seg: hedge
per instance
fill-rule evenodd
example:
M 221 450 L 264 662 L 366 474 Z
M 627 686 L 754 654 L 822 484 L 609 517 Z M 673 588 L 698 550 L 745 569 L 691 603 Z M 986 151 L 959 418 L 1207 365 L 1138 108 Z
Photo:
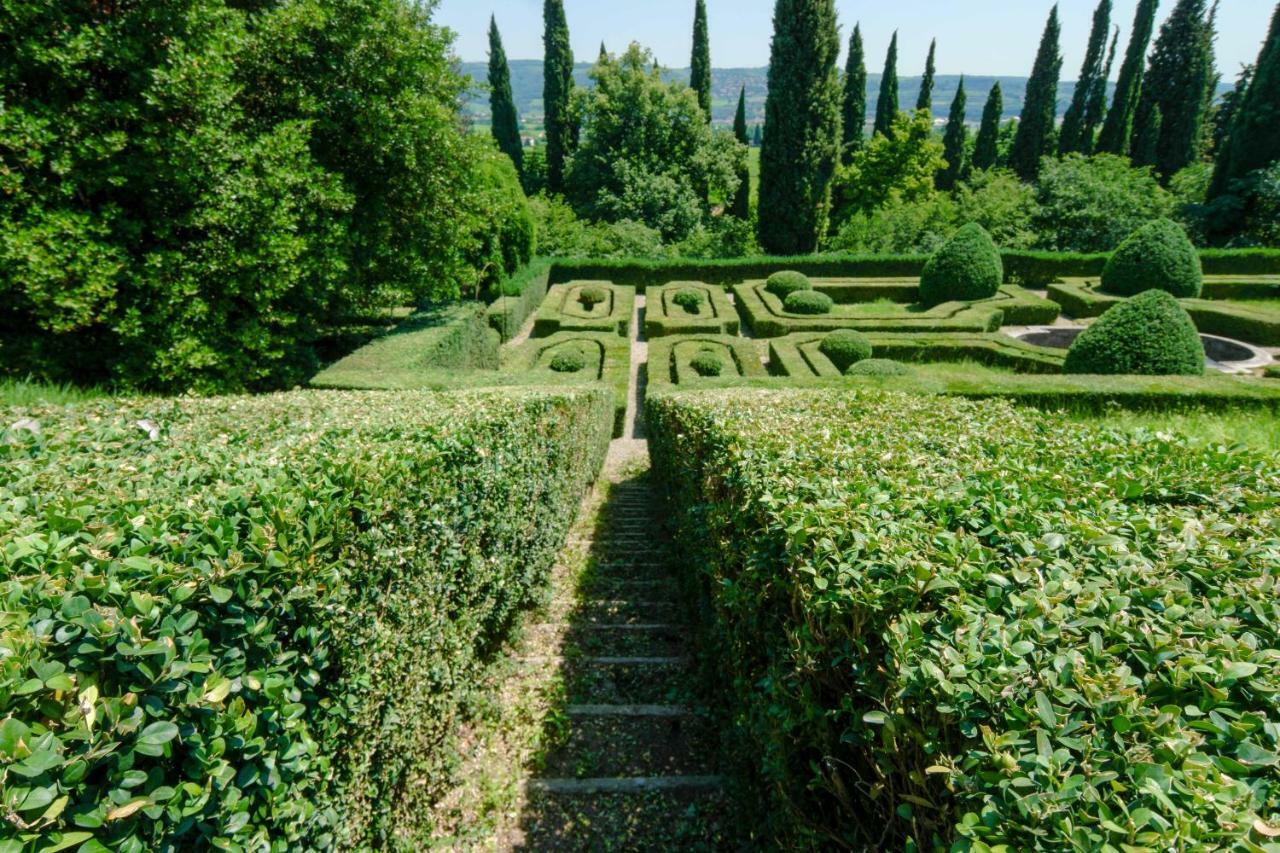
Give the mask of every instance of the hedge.
M 425 807 L 447 781 L 454 735 L 481 673 L 546 578 L 607 445 L 612 414 L 604 390 L 443 395 L 312 392 L 245 398 L 120 401 L 0 412 L 0 621 L 0 756 L 10 842 L 40 850 L 316 849 L 385 847 L 424 836 Z M 36 421 L 38 429 L 13 428 L 20 418 Z
M 495 371 L 498 367 L 499 335 L 486 323 L 484 306 L 477 302 L 424 308 L 387 333 L 316 375 L 310 383 L 313 387 L 339 389 L 395 386 L 397 377 L 429 371 Z
M 705 349 L 710 349 L 722 359 L 723 369 L 715 381 L 763 378 L 767 375 L 754 341 L 745 338 L 716 335 L 695 335 L 655 339 L 649 344 L 647 374 L 649 391 L 668 388 L 674 384 L 693 385 L 711 381 L 712 377 L 701 376 L 691 365 L 692 360 Z
M 989 366 L 1007 368 L 1023 373 L 1056 374 L 1061 372 L 1064 356 L 1064 351 L 1032 345 L 999 333 L 986 334 L 870 334 L 866 336 L 875 356 L 899 361 L 923 363 L 972 361 Z M 808 333 L 770 339 L 770 369 L 777 375 L 799 378 L 814 377 L 839 377 L 842 372 L 821 350 L 824 334 Z
M 528 318 L 536 311 L 546 295 L 553 266 L 549 260 L 538 260 L 520 269 L 502 284 L 503 294 L 490 305 L 486 312 L 487 323 L 499 333 L 503 342 L 509 341 L 519 334 Z
M 970 223 L 962 228 L 929 259 L 922 272 L 920 280 L 920 303 L 929 308 L 953 301 L 971 302 L 995 297 L 1004 279 L 1003 261 L 990 235 L 981 225 Z
M 551 287 L 536 314 L 533 333 L 537 337 L 543 337 L 560 332 L 611 332 L 628 338 L 633 315 L 635 290 L 631 287 L 614 285 L 604 281 L 576 281 L 569 284 L 557 284 Z M 579 301 L 579 296 L 587 290 L 603 290 L 608 296 L 607 301 L 588 307 Z
M 551 385 L 570 385 L 595 382 L 603 383 L 611 388 L 614 411 L 614 437 L 622 437 L 629 391 L 631 364 L 630 339 L 606 332 L 564 332 L 543 338 L 535 338 L 513 348 L 504 366 L 510 370 L 523 372 L 529 382 L 539 382 Z M 576 346 L 582 348 L 587 354 L 586 370 L 570 374 L 551 373 L 551 362 L 561 351 Z
M 1126 432 L 988 401 L 979 404 L 887 393 L 720 392 L 651 397 L 648 416 L 656 482 L 667 501 L 688 598 L 694 607 L 704 681 L 717 701 L 747 815 L 765 844 L 785 849 L 848 847 L 859 849 L 1271 849 L 1280 823 L 1280 635 L 1276 578 L 1280 563 L 1280 469 L 1275 458 L 1148 432 Z
M 1200 332 L 1244 341 L 1258 346 L 1271 347 L 1280 346 L 1280 300 L 1275 308 L 1211 299 L 1186 299 L 1178 301 L 1191 316 Z M 1091 318 L 1100 316 L 1124 299 L 1098 291 L 1092 282 L 1072 281 L 1050 285 L 1048 291 L 1050 299 L 1061 305 L 1064 313 L 1072 318 Z M 1206 291 L 1220 293 L 1235 288 L 1256 287 L 1261 285 L 1238 282 L 1216 286 L 1207 283 Z
M 994 298 L 971 303 L 949 302 L 927 310 L 910 310 L 916 307 L 902 304 L 887 306 L 881 312 L 865 304 L 838 303 L 830 314 L 818 316 L 802 316 L 787 312 L 784 305 L 757 282 L 734 286 L 735 303 L 743 321 L 757 337 L 769 338 L 802 332 L 832 331 L 843 328 L 854 329 L 865 333 L 878 332 L 888 333 L 957 332 L 979 333 L 996 331 L 1003 325 L 1049 325 L 1057 319 L 1061 311 L 1059 305 L 1016 286 L 1006 284 Z M 885 290 L 900 290 L 901 284 L 886 284 Z M 818 292 L 827 293 L 826 288 L 819 282 Z M 875 292 L 873 287 L 864 291 L 860 287 L 859 292 Z
M 1064 373 L 1103 375 L 1177 375 L 1202 376 L 1206 369 L 1206 352 L 1196 327 L 1177 299 L 1164 290 L 1149 290 L 1116 305 L 1076 337 L 1068 352 L 1063 367 Z
M 695 334 L 710 334 L 737 335 L 740 330 L 740 322 L 736 311 L 723 288 L 692 282 L 676 282 L 653 288 L 646 293 L 645 318 L 645 336 L 651 339 L 672 335 Z M 675 302 L 676 294 L 685 290 L 695 290 L 705 295 L 699 314 L 691 314 Z

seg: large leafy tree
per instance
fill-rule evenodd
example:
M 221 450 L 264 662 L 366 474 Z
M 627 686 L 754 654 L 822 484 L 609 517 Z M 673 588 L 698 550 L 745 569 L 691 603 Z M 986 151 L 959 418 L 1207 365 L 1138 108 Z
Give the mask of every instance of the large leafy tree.
M 927 58 L 925 70 L 922 78 L 916 106 L 916 110 L 925 110 L 932 114 L 932 97 L 935 83 L 936 71 L 936 51 L 937 43 L 935 38 L 931 43 Z
M 991 89 L 984 110 L 974 149 L 972 165 L 977 169 L 984 170 L 993 168 L 997 165 L 999 154 L 1000 125 L 1003 112 L 1003 97 L 1000 83 L 996 80 Z
M 1140 136 L 1150 139 L 1142 152 L 1135 151 L 1135 164 L 1154 166 L 1158 174 L 1166 179 L 1199 158 L 1207 103 L 1205 98 L 1188 94 L 1205 92 L 1214 74 L 1209 21 L 1206 0 L 1180 0 L 1163 26 L 1156 41 L 1144 82 L 1141 101 L 1136 120 Z M 1155 127 L 1155 115 L 1160 116 L 1159 129 Z
M 849 166 L 840 169 L 834 190 L 835 221 L 839 224 L 856 215 L 870 213 L 893 201 L 917 202 L 929 199 L 936 193 L 934 176 L 947 165 L 943 157 L 943 146 L 934 138 L 932 121 L 927 115 L 898 113 L 893 134 L 874 136 L 854 157 Z
M 1244 178 L 1252 172 L 1266 168 L 1280 159 L 1280 134 L 1276 130 L 1280 125 L 1280 4 L 1273 15 L 1269 32 L 1256 64 L 1247 91 L 1234 114 L 1228 135 L 1218 156 L 1210 196 L 1215 197 L 1228 191 L 1232 182 Z
M 967 131 L 965 120 L 967 101 L 963 75 L 952 103 L 947 127 L 944 136 L 944 157 L 947 166 L 936 173 L 936 184 L 939 190 L 953 190 L 967 171 Z
M 710 122 L 712 107 L 712 72 L 707 15 L 705 0 L 696 0 L 691 65 L 691 86 L 697 95 L 699 103 Z
M 573 84 L 573 58 L 563 0 L 544 0 L 544 107 L 548 190 L 559 193 L 564 190 L 566 162 L 572 151 L 576 134 L 571 107 Z
M 814 251 L 825 229 L 828 216 L 830 184 L 837 164 L 840 141 L 841 90 L 837 63 L 839 40 L 833 0 L 777 0 L 769 70 L 759 196 L 759 239 L 762 247 L 775 254 L 793 254 Z
M 1059 136 L 1059 153 L 1089 153 L 1093 146 L 1092 132 L 1089 123 L 1090 104 L 1100 79 L 1105 82 L 1103 72 L 1112 8 L 1112 0 L 1101 0 L 1094 13 L 1091 32 L 1085 58 L 1071 103 L 1064 117 Z
M 899 88 L 897 72 L 898 40 L 897 32 L 895 30 L 887 54 L 878 97 L 873 134 L 890 135 L 899 109 Z
M 1118 79 L 1111 107 L 1107 114 L 1097 145 L 1098 152 L 1125 155 L 1129 153 L 1135 117 L 1141 98 L 1146 52 L 1154 30 L 1154 23 L 1159 0 L 1139 0 L 1135 15 L 1133 28 Z
M 1039 172 L 1041 158 L 1051 151 L 1056 116 L 1057 90 L 1062 62 L 1060 50 L 1060 28 L 1057 5 L 1051 11 L 1026 90 L 1026 98 L 1010 158 L 1010 167 L 1025 180 L 1032 180 Z
M 745 221 L 750 218 L 750 177 L 748 165 L 744 160 L 738 175 L 738 187 L 732 203 L 729 208 L 731 213 L 738 218 Z M 745 86 L 741 90 L 734 121 L 733 131 L 735 139 L 745 150 L 749 143 L 746 118 L 746 109 Z
M 842 117 L 843 139 L 842 149 L 844 161 L 846 165 L 853 153 L 861 147 L 864 141 L 864 127 L 866 119 L 867 83 L 868 78 L 865 60 L 865 51 L 859 25 L 855 25 L 850 40 L 845 72 Z
M 523 149 L 517 112 L 512 91 L 509 65 L 496 22 L 496 17 L 491 16 L 489 36 L 490 49 L 488 77 L 490 89 L 490 100 L 492 121 L 491 128 L 492 134 L 500 149 L 511 158 L 518 171 L 522 165 Z

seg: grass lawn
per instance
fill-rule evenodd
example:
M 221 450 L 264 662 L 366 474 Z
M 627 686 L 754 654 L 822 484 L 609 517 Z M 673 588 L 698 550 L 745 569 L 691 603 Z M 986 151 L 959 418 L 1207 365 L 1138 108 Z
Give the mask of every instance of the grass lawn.
M 1096 424 L 1102 422 L 1109 426 L 1126 431 L 1146 430 L 1152 432 L 1180 435 L 1200 446 L 1242 445 L 1259 450 L 1274 452 L 1280 447 L 1280 413 L 1264 410 L 1240 410 L 1236 411 L 1196 410 L 1180 412 L 1138 412 L 1117 410 L 1096 415 L 1071 414 L 1072 419 L 1084 424 Z
M 41 404 L 48 405 L 58 405 L 79 402 L 109 396 L 109 392 L 93 388 L 86 389 L 64 384 L 49 384 L 28 380 L 0 379 L 0 405 L 9 406 L 20 406 Z

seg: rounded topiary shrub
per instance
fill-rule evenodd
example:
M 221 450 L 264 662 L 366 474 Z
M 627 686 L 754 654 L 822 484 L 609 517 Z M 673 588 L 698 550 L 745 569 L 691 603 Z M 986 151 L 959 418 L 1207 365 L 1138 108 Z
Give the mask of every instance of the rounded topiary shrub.
M 703 291 L 689 288 L 680 290 L 673 295 L 673 303 L 682 308 L 690 314 L 698 314 L 706 300 L 706 295 Z
M 560 373 L 574 373 L 582 371 L 587 365 L 587 358 L 584 352 L 578 349 L 561 350 L 551 359 L 549 366 L 551 370 Z
M 963 227 L 928 260 L 922 273 L 920 284 L 920 302 L 928 308 L 950 301 L 974 301 L 993 298 L 997 293 L 1004 279 L 1003 262 L 999 251 L 987 231 L 975 222 Z
M 811 290 L 795 291 L 784 299 L 784 310 L 790 313 L 804 315 L 824 315 L 830 313 L 834 305 L 833 301 L 830 297 L 823 293 Z
M 794 271 L 781 271 L 770 276 L 766 283 L 766 290 L 781 299 L 785 299 L 793 293 L 812 290 L 812 285 L 808 277 L 801 273 Z
M 1102 274 L 1101 288 L 1104 292 L 1121 296 L 1131 296 L 1153 289 L 1167 292 L 1177 298 L 1198 298 L 1202 292 L 1203 276 L 1201 261 L 1195 248 L 1181 226 L 1167 219 L 1159 219 L 1140 228 L 1124 241 L 1107 263 Z
M 1095 323 L 1080 334 L 1068 352 L 1063 372 L 1072 374 L 1137 375 L 1202 375 L 1205 370 L 1205 353 L 1198 332 L 1186 310 L 1168 292 L 1150 290 L 1111 308 Z
M 605 302 L 609 297 L 608 292 L 605 288 L 597 286 L 583 287 L 579 293 L 579 301 L 584 305 L 589 308 Z
M 869 340 L 864 335 L 852 330 L 840 330 L 829 333 L 819 344 L 819 350 L 842 372 L 846 371 L 851 365 L 870 358 L 872 354 L 872 347 Z
M 913 371 L 906 365 L 897 361 L 886 359 L 877 359 L 871 358 L 853 364 L 845 371 L 845 375 L 852 376 L 898 377 L 908 375 Z
M 710 350 L 702 350 L 691 359 L 690 366 L 697 374 L 703 377 L 713 377 L 721 375 L 724 369 L 724 364 L 719 355 Z

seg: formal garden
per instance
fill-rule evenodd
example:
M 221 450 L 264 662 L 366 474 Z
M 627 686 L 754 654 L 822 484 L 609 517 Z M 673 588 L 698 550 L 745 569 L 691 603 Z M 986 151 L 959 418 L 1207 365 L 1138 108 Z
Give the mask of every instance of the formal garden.
M 1067 116 L 1057 116 L 1059 9 L 1051 11 L 1019 117 L 1004 122 L 997 82 L 975 137 L 967 131 L 963 79 L 947 121 L 931 124 L 936 42 L 912 112 L 899 108 L 896 34 L 872 111 L 861 27 L 852 28 L 843 73 L 833 0 L 778 0 L 760 145 L 750 143 L 744 86 L 732 131 L 714 125 L 706 3 L 696 0 L 690 85 L 669 79 L 644 47 L 602 53 L 577 85 L 563 2 L 545 2 L 544 122 L 536 146 L 522 141 L 496 17 L 490 25 L 490 135 L 466 126 L 452 34 L 435 21 L 436 4 L 400 0 L 45 4 L 0 3 L 0 163 L 0 853 L 208 850 L 1235 850 L 1280 853 L 1280 143 L 1280 7 L 1257 63 L 1222 93 L 1213 73 L 1216 5 L 1178 0 L 1156 35 L 1156 0 L 1141 0 L 1125 53 L 1102 0 Z

